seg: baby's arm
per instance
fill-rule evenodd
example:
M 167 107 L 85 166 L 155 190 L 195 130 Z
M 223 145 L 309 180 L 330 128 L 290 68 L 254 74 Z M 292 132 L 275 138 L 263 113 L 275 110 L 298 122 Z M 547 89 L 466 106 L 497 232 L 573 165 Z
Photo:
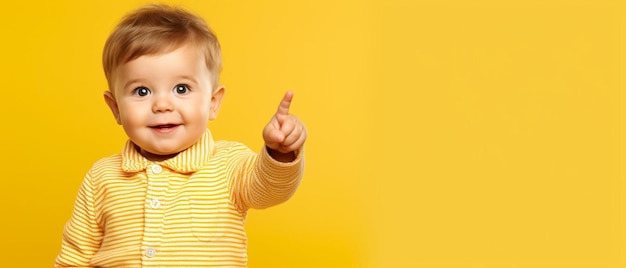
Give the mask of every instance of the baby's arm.
M 234 168 L 229 168 L 232 172 L 230 188 L 231 196 L 236 206 L 243 211 L 252 208 L 261 209 L 277 205 L 286 201 L 294 194 L 298 187 L 302 177 L 304 167 L 303 150 L 299 151 L 294 161 L 287 163 L 277 161 L 270 156 L 266 148 L 255 154 L 242 144 L 231 148 L 231 159 Z
M 263 134 L 265 146 L 257 155 L 242 150 L 238 155 L 235 168 L 230 187 L 234 202 L 243 210 L 250 208 L 265 208 L 282 203 L 290 198 L 296 191 L 303 174 L 304 166 L 303 147 L 307 134 L 306 129 L 302 122 L 288 112 L 294 94 L 288 91 L 283 98 L 276 113 L 264 129 Z
M 103 237 L 103 233 L 96 222 L 96 213 L 94 207 L 93 183 L 88 173 L 81 186 L 76 199 L 73 213 L 69 221 L 66 223 L 63 234 L 61 251 L 57 257 L 55 263 L 55 267 L 89 267 L 91 259 L 99 249 Z

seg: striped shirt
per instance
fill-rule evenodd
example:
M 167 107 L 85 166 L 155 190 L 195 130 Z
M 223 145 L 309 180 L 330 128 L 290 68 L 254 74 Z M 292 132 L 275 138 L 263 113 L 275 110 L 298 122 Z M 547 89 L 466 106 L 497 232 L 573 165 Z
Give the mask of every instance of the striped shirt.
M 195 266 L 245 267 L 247 263 L 247 239 L 243 228 L 248 208 L 266 208 L 286 201 L 293 195 L 299 184 L 304 168 L 303 151 L 298 152 L 296 160 L 289 163 L 281 163 L 271 158 L 264 147 L 258 155 L 241 143 L 220 141 L 214 142 L 208 129 L 199 142 L 176 156 L 161 162 L 151 162 L 138 153 L 133 143 L 128 141 L 121 153 L 98 160 L 86 175 L 81 185 L 76 199 L 73 214 L 64 227 L 61 251 L 55 260 L 55 267 L 187 267 Z

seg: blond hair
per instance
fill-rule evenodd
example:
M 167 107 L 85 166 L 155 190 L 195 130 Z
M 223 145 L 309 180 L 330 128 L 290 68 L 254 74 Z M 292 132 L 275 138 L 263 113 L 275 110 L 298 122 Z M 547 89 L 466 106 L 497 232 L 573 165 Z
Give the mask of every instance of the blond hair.
M 188 44 L 195 46 L 204 54 L 207 68 L 211 74 L 214 88 L 218 86 L 220 72 L 222 67 L 220 46 L 216 36 L 211 30 L 203 19 L 181 8 L 158 4 L 151 4 L 140 8 L 126 15 L 117 26 L 108 38 L 105 44 L 103 54 L 103 65 L 106 78 L 110 89 L 112 90 L 115 69 L 121 65 L 141 56 L 168 52 Z

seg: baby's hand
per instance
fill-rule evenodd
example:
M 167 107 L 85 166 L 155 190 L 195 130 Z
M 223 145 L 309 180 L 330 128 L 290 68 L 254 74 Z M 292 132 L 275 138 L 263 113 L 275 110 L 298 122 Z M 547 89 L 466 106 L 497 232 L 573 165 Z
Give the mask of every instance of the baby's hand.
M 294 94 L 289 90 L 284 96 L 279 106 L 277 111 L 270 121 L 265 127 L 263 131 L 263 138 L 267 147 L 270 149 L 270 155 L 279 161 L 291 161 L 295 158 L 295 154 L 291 153 L 302 147 L 307 137 L 307 132 L 305 126 L 298 118 L 293 115 L 289 114 L 289 108 Z

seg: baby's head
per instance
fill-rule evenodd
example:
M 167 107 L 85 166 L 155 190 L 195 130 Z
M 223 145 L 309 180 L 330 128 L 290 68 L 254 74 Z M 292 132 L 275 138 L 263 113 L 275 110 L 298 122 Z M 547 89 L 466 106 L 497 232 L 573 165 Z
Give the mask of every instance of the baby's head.
M 181 9 L 163 5 L 150 5 L 139 9 L 124 18 L 110 36 L 105 45 L 103 57 L 103 64 L 109 88 L 104 94 L 105 101 L 111 110 L 118 124 L 122 125 L 130 140 L 140 148 L 140 153 L 151 160 L 161 160 L 169 158 L 197 143 L 206 131 L 208 121 L 216 118 L 225 89 L 218 84 L 221 65 L 221 56 L 220 47 L 216 37 L 201 18 Z
M 190 45 L 202 53 L 207 68 L 211 74 L 213 87 L 217 87 L 219 83 L 219 74 L 222 67 L 220 46 L 216 36 L 211 30 L 203 19 L 182 9 L 165 5 L 147 5 L 127 15 L 117 26 L 106 41 L 103 54 L 103 65 L 110 91 L 114 91 L 114 82 L 117 75 L 115 70 L 123 64 L 145 55 L 151 55 L 169 52 L 185 45 Z

